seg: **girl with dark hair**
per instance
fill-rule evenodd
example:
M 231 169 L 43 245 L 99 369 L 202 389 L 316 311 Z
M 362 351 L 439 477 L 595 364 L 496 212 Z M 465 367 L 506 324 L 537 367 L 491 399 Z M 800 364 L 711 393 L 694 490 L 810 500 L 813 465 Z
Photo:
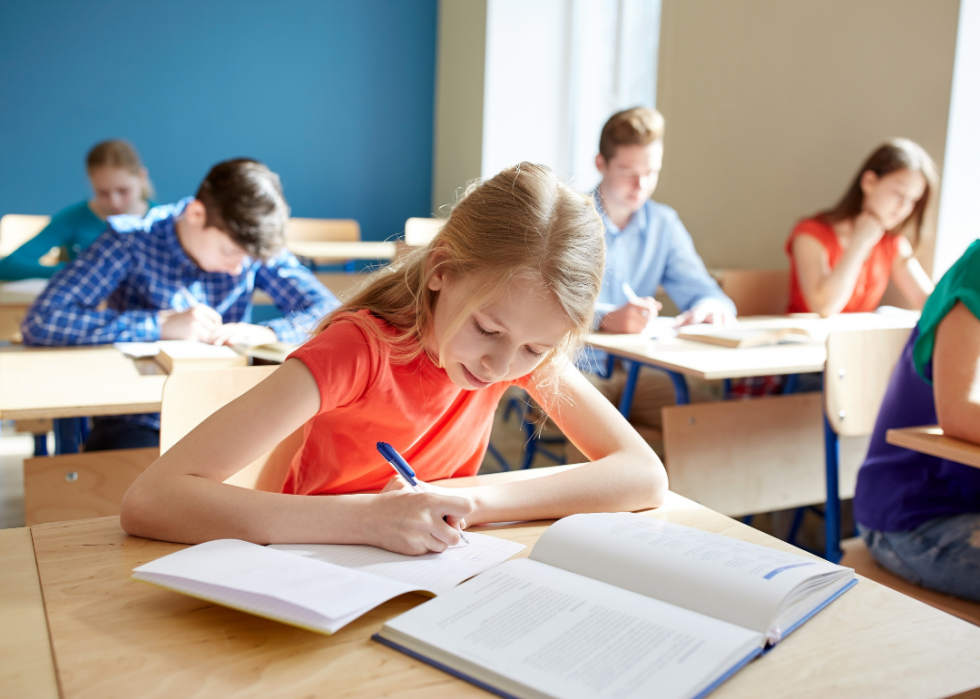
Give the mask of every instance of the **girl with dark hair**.
M 135 149 L 130 143 L 122 140 L 111 140 L 97 144 L 87 155 L 86 166 L 94 197 L 60 210 L 42 231 L 0 261 L 0 280 L 8 281 L 29 278 L 49 278 L 64 267 L 64 262 L 72 260 L 107 229 L 106 219 L 110 216 L 122 214 L 143 215 L 154 206 L 152 185 Z M 39 261 L 55 248 L 60 249 L 61 264 L 45 265 Z
M 879 146 L 864 163 L 847 191 L 837 205 L 797 224 L 785 246 L 791 262 L 789 313 L 816 312 L 825 317 L 837 313 L 872 311 L 878 306 L 891 278 L 912 306 L 921 310 L 934 285 L 914 256 L 914 248 L 923 240 L 928 208 L 937 190 L 938 179 L 933 161 L 921 147 L 908 139 L 896 139 Z

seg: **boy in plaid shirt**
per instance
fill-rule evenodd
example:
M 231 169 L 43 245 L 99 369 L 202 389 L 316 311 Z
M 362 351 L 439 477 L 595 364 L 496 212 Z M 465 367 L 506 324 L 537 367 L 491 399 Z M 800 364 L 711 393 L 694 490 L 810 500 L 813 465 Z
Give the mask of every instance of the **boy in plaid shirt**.
M 338 305 L 337 299 L 282 246 L 289 210 L 277 175 L 256 160 L 236 159 L 213 166 L 194 197 L 150 210 L 146 216 L 110 216 L 108 230 L 66 268 L 56 275 L 29 310 L 21 327 L 25 346 L 50 346 L 105 344 L 120 341 L 192 340 L 216 344 L 261 344 L 275 341 L 302 342 L 321 318 Z M 156 446 L 159 433 L 159 414 L 93 418 L 93 428 L 85 447 L 86 451 Z M 251 324 L 251 296 L 256 287 L 268 293 L 286 317 L 259 324 Z

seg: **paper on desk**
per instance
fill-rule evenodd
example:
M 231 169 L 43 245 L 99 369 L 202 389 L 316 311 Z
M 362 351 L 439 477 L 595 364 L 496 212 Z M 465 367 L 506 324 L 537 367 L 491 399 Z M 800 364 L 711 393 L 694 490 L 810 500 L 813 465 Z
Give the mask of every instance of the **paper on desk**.
M 467 533 L 468 544 L 460 544 L 441 553 L 431 553 L 418 556 L 406 556 L 371 546 L 361 545 L 274 545 L 269 547 L 288 553 L 302 556 L 407 583 L 417 589 L 423 589 L 438 595 L 448 591 L 465 580 L 506 560 L 527 547 L 516 542 L 477 533 Z
M 12 282 L 3 283 L 0 287 L 0 291 L 11 294 L 18 294 L 36 296 L 41 294 L 47 286 L 49 280 L 42 278 L 31 278 Z
M 678 332 L 676 325 L 677 319 L 674 317 L 656 316 L 649 320 L 645 329 L 640 334 L 644 337 L 651 339 L 659 339 L 676 337 Z
M 115 348 L 126 356 L 135 359 L 157 356 L 160 350 L 158 343 L 152 342 L 117 342 L 112 345 Z

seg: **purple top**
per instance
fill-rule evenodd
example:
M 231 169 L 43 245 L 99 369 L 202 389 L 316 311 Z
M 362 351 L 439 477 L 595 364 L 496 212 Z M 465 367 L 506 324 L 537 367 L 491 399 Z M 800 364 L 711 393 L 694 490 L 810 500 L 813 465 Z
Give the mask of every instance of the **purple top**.
M 893 373 L 877 419 L 867 456 L 859 471 L 854 503 L 854 517 L 863 527 L 879 531 L 905 531 L 913 529 L 930 519 L 980 512 L 980 469 L 889 444 L 885 440 L 887 429 L 932 425 L 938 423 L 932 384 L 932 360 L 923 367 L 928 383 L 916 372 L 913 360 L 913 348 L 920 332 L 917 327 L 912 332 Z

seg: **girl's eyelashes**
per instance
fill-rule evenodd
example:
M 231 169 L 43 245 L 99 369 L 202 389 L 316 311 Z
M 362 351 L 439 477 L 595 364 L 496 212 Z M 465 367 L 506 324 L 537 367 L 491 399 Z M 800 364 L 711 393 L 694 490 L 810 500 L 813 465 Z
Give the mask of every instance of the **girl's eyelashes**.
M 491 331 L 484 329 L 474 317 L 473 320 L 473 324 L 476 329 L 481 335 L 489 337 L 495 336 L 499 334 L 497 331 Z M 537 352 L 525 345 L 524 348 L 527 353 L 536 358 L 542 356 L 544 352 Z
M 482 335 L 490 337 L 499 334 L 495 331 L 489 331 L 482 327 L 474 317 L 473 322 L 475 327 L 478 331 Z

